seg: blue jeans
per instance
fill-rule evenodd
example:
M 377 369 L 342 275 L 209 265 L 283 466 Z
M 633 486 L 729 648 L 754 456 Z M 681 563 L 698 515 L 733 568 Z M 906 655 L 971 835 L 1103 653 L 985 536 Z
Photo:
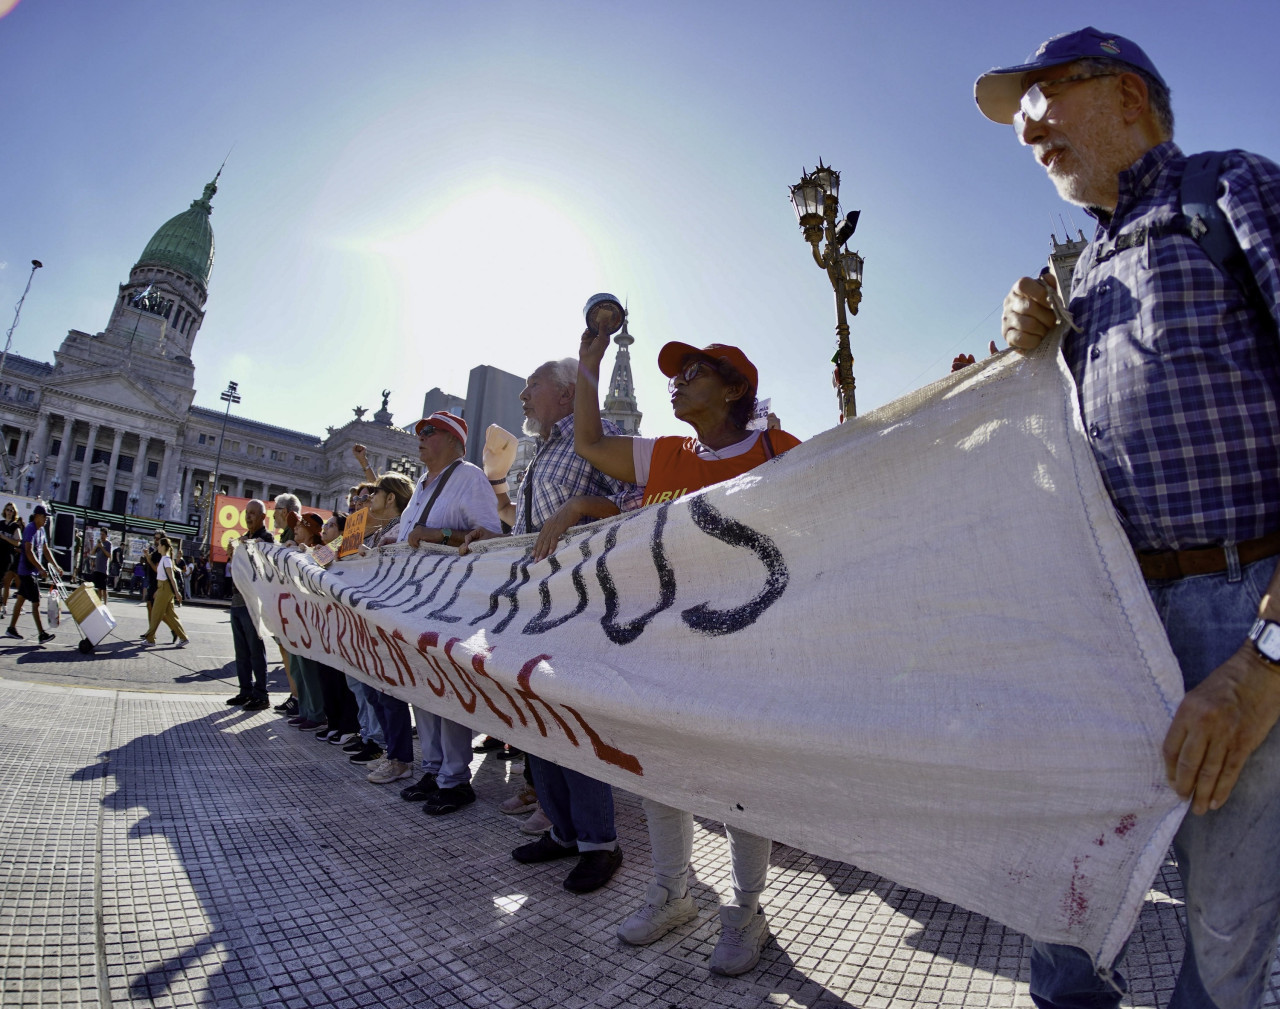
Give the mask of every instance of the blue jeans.
M 414 706 L 414 716 L 417 724 L 422 756 L 422 772 L 435 775 L 438 787 L 445 788 L 469 783 L 471 779 L 472 739 L 474 733 L 467 727 Z
M 1225 806 L 1200 816 L 1188 813 L 1173 842 L 1186 895 L 1187 948 L 1169 1009 L 1250 1009 L 1261 1004 L 1280 928 L 1280 860 L 1275 853 L 1280 830 L 1280 729 L 1273 728 L 1265 741 L 1249 758 Z M 1148 588 L 1168 634 L 1188 691 L 1200 683 L 1244 642 L 1277 563 L 1272 557 L 1228 573 L 1149 583 Z M 1087 954 L 1075 947 L 1035 943 L 1031 959 L 1031 996 L 1041 1009 L 1109 1009 L 1120 1003 L 1125 981 L 1120 974 L 1095 973 Z
M 385 749 L 387 758 L 408 764 L 412 764 L 412 728 L 408 703 L 380 691 L 373 690 L 370 699 L 376 713 L 386 741 Z
M 264 645 L 246 607 L 239 606 L 230 608 L 230 616 L 236 665 L 239 682 L 239 693 L 246 697 L 265 700 L 269 697 L 266 682 L 267 666 Z
M 607 784 L 533 755 L 525 753 L 531 768 L 539 804 L 553 825 L 551 832 L 553 839 L 565 845 L 575 845 L 580 852 L 592 850 L 612 850 L 617 846 L 612 788 Z
M 347 674 L 347 683 L 356 699 L 358 711 L 358 719 L 361 738 L 366 742 L 373 742 L 385 750 L 386 742 L 374 705 L 369 696 L 377 693 L 375 688 Z

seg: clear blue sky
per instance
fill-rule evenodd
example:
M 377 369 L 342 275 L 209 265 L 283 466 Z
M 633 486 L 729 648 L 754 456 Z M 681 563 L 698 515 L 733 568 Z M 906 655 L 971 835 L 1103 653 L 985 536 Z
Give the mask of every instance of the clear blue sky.
M 739 343 L 760 367 L 761 388 L 790 430 L 806 438 L 836 421 L 829 360 L 834 349 L 832 292 L 802 241 L 785 189 L 821 156 L 843 172 L 842 204 L 864 211 L 854 244 L 867 257 L 863 305 L 852 332 L 862 413 L 946 373 L 955 352 L 981 352 L 998 331 L 998 306 L 1012 280 L 1043 265 L 1051 229 L 1089 228 L 1083 213 L 1067 208 L 1009 130 L 983 120 L 972 101 L 972 81 L 986 68 L 1020 61 L 1047 36 L 1089 24 L 1137 39 L 1170 82 L 1184 150 L 1243 146 L 1280 160 L 1280 100 L 1274 72 L 1280 3 L 1253 3 L 799 2 L 302 2 L 133 3 L 128 0 L 0 0 L 0 86 L 0 329 L 7 329 L 33 257 L 42 259 L 13 350 L 48 361 L 68 329 L 102 330 L 116 290 L 156 227 L 194 200 L 234 144 L 213 205 L 217 250 L 205 323 L 195 347 L 199 404 L 213 406 L 228 379 L 240 381 L 246 416 L 321 434 L 390 387 L 397 423 L 416 419 L 428 387 L 465 394 L 468 369 L 484 362 L 524 375 L 544 359 L 575 354 L 584 299 L 601 288 L 629 298 L 636 344 L 632 351 L 646 434 L 676 433 L 655 353 L 666 340 Z

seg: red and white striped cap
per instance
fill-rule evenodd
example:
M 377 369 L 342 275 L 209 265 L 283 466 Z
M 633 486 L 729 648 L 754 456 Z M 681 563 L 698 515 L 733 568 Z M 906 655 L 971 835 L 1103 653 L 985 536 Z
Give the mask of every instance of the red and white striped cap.
M 425 427 L 429 426 L 441 431 L 454 435 L 462 444 L 465 449 L 467 436 L 467 424 L 462 418 L 446 411 L 438 411 L 418 421 L 414 428 L 415 433 L 420 435 Z

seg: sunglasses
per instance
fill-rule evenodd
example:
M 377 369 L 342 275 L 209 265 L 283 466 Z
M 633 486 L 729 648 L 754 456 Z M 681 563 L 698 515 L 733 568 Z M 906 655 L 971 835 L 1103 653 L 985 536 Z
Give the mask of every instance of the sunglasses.
M 685 365 L 673 376 L 669 379 L 668 388 L 670 393 L 674 393 L 677 387 L 676 382 L 677 378 L 683 380 L 683 384 L 688 384 L 696 379 L 704 371 L 718 375 L 719 371 L 715 365 L 705 360 L 695 360 Z
M 1119 76 L 1119 71 L 1077 74 L 1049 81 L 1038 82 L 1030 87 L 1021 97 L 1019 111 L 1013 115 L 1013 127 L 1020 143 L 1026 145 L 1023 135 L 1027 122 L 1041 122 L 1047 114 L 1049 102 L 1058 94 L 1058 89 L 1063 86 L 1097 78 Z M 1046 94 L 1045 89 L 1055 89 L 1052 94 Z

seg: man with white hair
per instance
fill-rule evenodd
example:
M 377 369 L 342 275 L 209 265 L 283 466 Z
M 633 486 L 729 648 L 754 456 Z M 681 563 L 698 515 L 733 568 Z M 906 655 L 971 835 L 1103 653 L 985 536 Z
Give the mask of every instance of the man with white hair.
M 1170 1004 L 1173 1009 L 1251 1009 L 1263 1003 L 1280 926 L 1280 868 L 1275 847 L 1280 825 L 1280 427 L 1280 165 L 1242 150 L 1186 157 L 1174 142 L 1169 87 L 1143 50 L 1130 40 L 1089 27 L 1047 40 L 1024 64 L 988 71 L 975 84 L 976 103 L 987 118 L 1013 127 L 1065 200 L 1084 207 L 1099 225 L 1075 267 L 1068 307 L 1073 323 L 1060 348 L 1075 380 L 1083 424 L 1107 491 L 1126 532 L 1181 669 L 1186 690 L 1163 743 L 1170 785 L 1192 805 L 1173 842 L 1186 896 L 1187 948 Z M 1125 988 L 1121 974 L 1075 947 L 1036 942 L 1031 953 L 1031 998 L 1043 1009 L 1106 1009 L 1119 1005 Z M 1023 277 L 1006 296 L 1002 329 L 1010 345 L 1024 352 L 1035 348 L 1058 321 L 1053 281 Z
M 287 524 L 288 513 L 292 511 L 298 515 L 302 513 L 303 506 L 298 496 L 290 493 L 277 495 L 274 501 L 273 523 L 281 542 L 291 541 L 293 537 L 292 531 Z
M 520 397 L 525 417 L 524 431 L 540 440 L 538 448 L 513 500 L 508 495 L 505 480 L 495 481 L 500 517 L 512 527 L 513 535 L 540 532 L 533 553 L 538 560 L 553 552 L 560 536 L 575 524 L 613 515 L 640 504 L 641 489 L 604 475 L 574 452 L 573 414 L 578 368 L 576 359 L 545 362 L 530 375 Z M 562 884 L 570 892 L 587 893 L 606 884 L 623 860 L 616 838 L 612 790 L 609 785 L 531 754 L 525 754 L 541 808 L 552 825 L 537 841 L 515 848 L 511 857 L 529 864 L 579 855 L 578 862 Z M 606 434 L 622 434 L 617 426 L 603 420 Z

